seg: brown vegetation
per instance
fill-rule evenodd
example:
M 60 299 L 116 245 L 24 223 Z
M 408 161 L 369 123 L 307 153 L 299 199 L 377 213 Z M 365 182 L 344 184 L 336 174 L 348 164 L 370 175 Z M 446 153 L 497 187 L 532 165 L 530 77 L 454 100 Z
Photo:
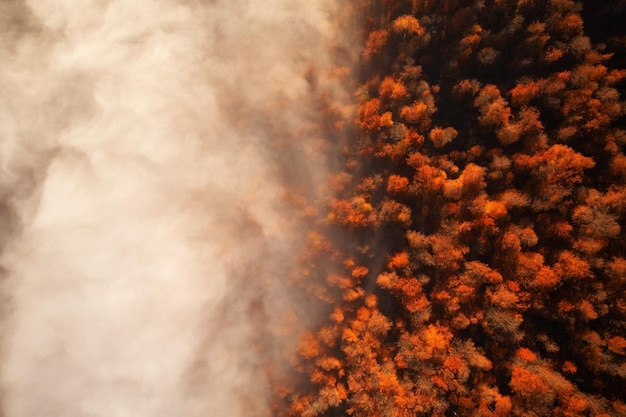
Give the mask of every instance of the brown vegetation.
M 275 409 L 278 416 L 617 416 L 626 414 L 626 247 L 622 227 L 626 218 L 626 133 L 620 127 L 626 110 L 618 92 L 624 85 L 626 70 L 610 67 L 611 52 L 591 43 L 585 35 L 580 3 L 571 0 L 529 1 L 396 1 L 372 0 L 359 5 L 366 11 L 363 56 L 366 77 L 355 95 L 360 100 L 355 116 L 359 139 L 345 148 L 346 166 L 327 214 L 317 223 L 302 263 L 306 273 L 295 283 L 323 305 L 327 315 L 318 328 L 303 334 L 293 366 L 300 382 L 277 390 Z

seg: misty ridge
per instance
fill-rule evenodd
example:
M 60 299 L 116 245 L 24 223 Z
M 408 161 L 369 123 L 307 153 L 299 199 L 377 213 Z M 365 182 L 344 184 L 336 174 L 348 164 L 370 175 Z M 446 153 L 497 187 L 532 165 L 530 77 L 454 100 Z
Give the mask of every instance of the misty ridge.
M 325 75 L 337 50 L 349 59 L 346 41 L 329 18 L 341 5 L 333 2 L 239 1 L 11 0 L 0 3 L 0 187 L 2 202 L 2 344 L 0 366 L 3 416 L 133 416 L 268 415 L 271 386 L 264 368 L 269 358 L 294 349 L 290 336 L 277 341 L 266 327 L 291 311 L 302 312 L 306 303 L 290 297 L 285 277 L 293 273 L 306 233 L 285 193 L 287 189 L 312 202 L 323 195 L 323 184 L 338 144 L 328 144 L 321 125 L 319 91 L 342 94 L 336 81 Z M 315 314 L 309 311 L 297 320 L 296 327 L 315 321 Z

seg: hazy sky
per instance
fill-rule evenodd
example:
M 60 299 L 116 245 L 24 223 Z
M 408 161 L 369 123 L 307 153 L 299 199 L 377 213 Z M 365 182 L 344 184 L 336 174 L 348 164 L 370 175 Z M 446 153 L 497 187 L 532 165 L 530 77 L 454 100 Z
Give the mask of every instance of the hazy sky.
M 258 326 L 247 312 L 252 299 L 271 306 L 285 304 L 284 300 L 269 302 L 263 285 L 273 285 L 274 296 L 281 295 L 279 275 L 293 268 L 299 233 L 290 211 L 281 201 L 283 167 L 294 162 L 303 177 L 312 178 L 324 173 L 324 156 L 312 154 L 305 144 L 277 147 L 276 131 L 289 141 L 301 125 L 314 123 L 305 73 L 311 61 L 322 67 L 330 61 L 328 43 L 333 37 L 323 0 L 222 1 L 126 0 L 13 0 L 0 4 L 0 191 L 4 221 L 1 226 L 4 310 L 1 378 L 4 415 L 13 417 L 84 416 L 123 417 L 237 415 L 243 394 L 261 416 L 265 411 L 267 390 L 250 337 Z M 266 306 L 270 317 L 281 312 Z

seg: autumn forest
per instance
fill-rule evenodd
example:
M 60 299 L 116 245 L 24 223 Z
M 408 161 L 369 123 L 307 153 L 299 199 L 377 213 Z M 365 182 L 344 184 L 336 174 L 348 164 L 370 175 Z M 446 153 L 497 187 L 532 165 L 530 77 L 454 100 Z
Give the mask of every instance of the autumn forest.
M 621 94 L 626 84 L 626 38 L 620 24 L 625 15 L 623 2 L 579 2 L 571 0 L 356 0 L 342 13 L 354 22 L 361 44 L 357 64 L 338 64 L 331 76 L 350 93 L 345 95 L 318 93 L 327 136 L 342 146 L 340 160 L 328 180 L 329 199 L 319 208 L 294 191 L 290 197 L 308 228 L 308 243 L 299 260 L 299 271 L 290 278 L 290 286 L 321 313 L 315 324 L 297 332 L 297 349 L 278 360 L 288 364 L 287 372 L 271 373 L 274 416 L 412 417 L 417 416 L 626 416 L 626 242 L 623 228 L 626 220 L 626 105 Z M 290 338 L 289 329 L 281 328 L 274 337 Z

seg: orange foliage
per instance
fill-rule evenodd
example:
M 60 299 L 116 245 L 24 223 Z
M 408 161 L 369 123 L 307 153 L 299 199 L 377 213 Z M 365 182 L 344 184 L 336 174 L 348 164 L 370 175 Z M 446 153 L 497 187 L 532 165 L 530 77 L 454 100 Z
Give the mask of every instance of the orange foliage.
M 523 397 L 532 396 L 538 396 L 545 395 L 550 389 L 548 385 L 544 382 L 542 378 L 528 369 L 521 365 L 513 364 L 511 367 L 511 379 L 509 384 L 513 392 Z
M 463 186 L 463 190 L 468 193 L 475 194 L 483 190 L 486 185 L 485 178 L 486 169 L 482 167 L 473 163 L 469 163 L 465 168 L 461 174 L 459 178 Z
M 352 277 L 356 278 L 360 278 L 359 279 L 364 277 L 368 274 L 369 270 L 367 267 L 363 266 L 358 266 L 352 269 Z
M 482 88 L 478 96 L 474 101 L 474 106 L 478 108 L 481 114 L 478 119 L 481 125 L 498 127 L 508 124 L 511 115 L 511 111 L 507 103 L 502 97 L 499 90 L 495 85 L 489 84 Z
M 499 201 L 488 201 L 485 206 L 485 214 L 492 218 L 497 219 L 507 216 L 507 211 L 506 206 L 503 202 Z
M 405 177 L 397 175 L 390 175 L 388 179 L 387 188 L 387 192 L 391 194 L 399 194 L 407 191 L 408 186 L 410 181 Z
M 396 254 L 395 254 L 391 259 L 388 264 L 388 268 L 391 269 L 402 269 L 408 267 L 410 263 L 409 258 L 407 252 L 401 252 Z
M 320 347 L 316 338 L 310 331 L 306 331 L 302 336 L 298 347 L 298 351 L 299 355 L 305 359 L 310 359 L 315 357 L 319 355 L 320 351 Z
M 561 281 L 560 277 L 551 267 L 543 266 L 537 273 L 534 279 L 534 283 L 538 288 L 547 289 L 554 289 Z
M 331 212 L 328 216 L 328 220 L 355 227 L 363 227 L 367 225 L 371 222 L 375 221 L 375 213 L 373 212 L 373 208 L 366 198 L 359 196 L 349 201 L 336 199 L 331 202 Z
M 366 131 L 375 131 L 380 129 L 380 128 L 393 125 L 392 116 L 390 112 L 386 112 L 381 115 L 380 112 L 380 108 L 381 104 L 379 99 L 374 98 L 361 104 L 358 110 L 357 124 Z
M 431 122 L 429 115 L 428 107 L 423 101 L 418 101 L 411 105 L 402 107 L 400 111 L 400 117 L 406 122 L 415 125 L 419 131 L 424 131 L 430 126 Z
M 565 361 L 563 364 L 562 368 L 564 373 L 571 374 L 575 374 L 577 370 L 577 368 L 575 364 L 573 362 L 569 361 Z
M 376 31 L 370 32 L 365 47 L 363 54 L 364 58 L 370 58 L 371 56 L 379 54 L 387 43 L 389 35 L 387 30 L 382 29 Z
M 532 100 L 538 96 L 540 89 L 536 82 L 531 81 L 524 84 L 521 83 L 516 85 L 510 92 L 511 96 L 511 104 L 520 107 L 526 105 Z
M 407 90 L 401 81 L 396 80 L 390 77 L 385 77 L 381 82 L 379 88 L 379 93 L 381 97 L 386 97 L 395 100 L 401 99 L 407 96 Z
M 427 345 L 427 349 L 431 351 L 444 350 L 448 348 L 450 340 L 452 339 L 452 335 L 449 330 L 442 327 L 430 324 L 424 331 L 423 338 Z
M 554 267 L 555 272 L 561 277 L 566 280 L 569 279 L 579 279 L 592 278 L 593 275 L 590 269 L 590 265 L 584 260 L 580 258 L 570 251 L 563 251 L 559 256 L 558 261 Z
M 522 360 L 530 363 L 534 363 L 537 362 L 537 355 L 530 350 L 526 348 L 519 348 L 516 352 L 516 357 Z
M 404 15 L 395 19 L 392 24 L 393 30 L 397 32 L 406 32 L 420 36 L 425 32 L 425 29 L 421 26 L 416 18 L 410 15 Z
M 393 223 L 400 224 L 407 227 L 411 225 L 411 210 L 409 207 L 394 200 L 385 199 L 381 204 L 379 209 L 378 218 L 381 223 Z
M 451 127 L 448 127 L 444 129 L 438 127 L 434 127 L 430 132 L 429 136 L 431 140 L 436 148 L 440 148 L 444 146 L 456 138 L 458 134 L 457 130 Z
M 578 304 L 578 309 L 581 314 L 582 318 L 587 321 L 594 320 L 598 318 L 598 314 L 591 303 L 587 300 L 583 300 Z
M 355 8 L 365 15 L 363 69 L 342 64 L 330 75 L 338 82 L 351 82 L 350 73 L 370 78 L 356 90 L 357 105 L 331 102 L 343 93 L 324 93 L 323 116 L 334 141 L 339 132 L 350 133 L 339 139 L 346 164 L 338 173 L 329 173 L 327 220 L 314 218 L 321 209 L 301 196 L 300 207 L 307 207 L 307 220 L 316 231 L 310 234 L 298 283 L 326 312 L 318 330 L 304 332 L 297 346 L 297 358 L 289 358 L 301 380 L 275 388 L 276 416 L 348 415 L 366 417 L 557 415 L 567 417 L 623 415 L 625 338 L 620 332 L 626 317 L 626 243 L 622 228 L 626 218 L 626 133 L 618 124 L 624 114 L 622 90 L 626 69 L 613 68 L 622 61 L 614 43 L 597 38 L 592 25 L 584 31 L 580 3 L 572 0 L 478 2 L 468 6 L 456 0 L 356 2 Z M 290 329 L 274 332 L 282 337 L 295 329 L 295 317 Z
M 513 189 L 509 189 L 500 195 L 499 200 L 503 202 L 508 209 L 526 207 L 530 204 L 530 198 L 517 190 Z
M 501 396 L 495 400 L 495 408 L 494 412 L 495 416 L 500 417 L 508 416 L 511 411 L 513 406 L 510 397 L 506 396 Z
M 608 349 L 612 352 L 618 355 L 625 356 L 626 356 L 626 339 L 620 336 L 616 336 L 609 339 L 608 340 Z
M 330 316 L 331 320 L 332 320 L 339 323 L 344 321 L 344 314 L 342 310 L 338 307 L 337 307 Z

